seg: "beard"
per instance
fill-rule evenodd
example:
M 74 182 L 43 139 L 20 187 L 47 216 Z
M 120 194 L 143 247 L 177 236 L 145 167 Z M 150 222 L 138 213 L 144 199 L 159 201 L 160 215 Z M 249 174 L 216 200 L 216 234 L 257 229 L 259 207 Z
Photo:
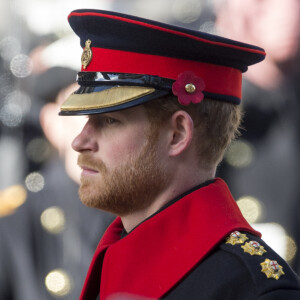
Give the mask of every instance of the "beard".
M 122 216 L 145 209 L 151 205 L 159 194 L 164 188 L 167 181 L 167 177 L 157 156 L 157 144 L 153 137 L 148 137 L 146 143 L 138 154 L 130 157 L 125 163 L 113 170 L 109 171 L 103 162 L 92 158 L 89 154 L 85 153 L 79 154 L 78 163 L 97 170 L 99 173 L 93 178 L 92 176 L 86 177 L 82 177 L 79 192 L 80 199 L 85 205 L 107 211 L 117 215 Z

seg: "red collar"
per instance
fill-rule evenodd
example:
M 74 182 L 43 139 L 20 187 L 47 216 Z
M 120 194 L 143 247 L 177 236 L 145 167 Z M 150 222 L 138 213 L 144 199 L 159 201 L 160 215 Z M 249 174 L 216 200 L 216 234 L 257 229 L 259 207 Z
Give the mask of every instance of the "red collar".
M 106 299 L 110 294 L 125 293 L 159 299 L 175 285 L 202 260 L 230 233 L 235 230 L 246 231 L 257 235 L 261 235 L 251 228 L 240 212 L 226 184 L 220 179 L 216 179 L 214 183 L 192 192 L 144 222 L 124 238 L 120 240 L 120 234 L 123 228 L 120 218 L 116 219 L 107 230 L 99 244 L 92 261 L 81 296 L 81 300 L 94 299 L 98 293 L 101 273 L 101 280 L 100 299 Z M 105 257 L 103 262 L 104 253 Z

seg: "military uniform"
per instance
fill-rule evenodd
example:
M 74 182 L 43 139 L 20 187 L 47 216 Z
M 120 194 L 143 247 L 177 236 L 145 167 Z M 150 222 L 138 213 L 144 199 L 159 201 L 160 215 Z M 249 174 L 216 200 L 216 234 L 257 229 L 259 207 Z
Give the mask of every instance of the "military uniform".
M 98 246 L 93 259 L 80 299 L 95 299 L 100 289 L 100 299 L 127 295 L 128 297 L 139 296 L 154 299 L 217 299 L 272 299 L 276 296 L 286 299 L 298 299 L 300 295 L 300 282 L 298 277 L 280 257 L 259 238 L 260 234 L 253 229 L 242 216 L 225 183 L 220 178 L 197 187 L 169 203 L 166 207 L 146 220 L 121 239 L 122 224 L 119 218 L 111 225 Z
M 80 299 L 85 300 L 95 299 L 99 293 L 101 299 L 246 299 L 276 299 L 276 296 L 292 299 L 300 298 L 300 289 L 299 280 L 285 262 L 260 240 L 260 233 L 254 230 L 243 217 L 224 181 L 220 179 L 215 179 L 194 188 L 179 196 L 153 215 L 145 220 L 125 236 L 121 218 L 117 218 L 106 231 L 96 250 L 87 275 Z M 60 115 L 88 115 L 112 112 L 132 107 L 170 95 L 175 95 L 181 106 L 200 105 L 204 98 L 238 105 L 241 101 L 241 88 L 242 74 L 251 65 L 264 60 L 265 52 L 261 48 L 220 37 L 118 13 L 95 10 L 76 10 L 69 15 L 69 21 L 72 28 L 79 37 L 83 48 L 82 61 L 82 69 L 78 76 L 79 89 L 62 104 Z

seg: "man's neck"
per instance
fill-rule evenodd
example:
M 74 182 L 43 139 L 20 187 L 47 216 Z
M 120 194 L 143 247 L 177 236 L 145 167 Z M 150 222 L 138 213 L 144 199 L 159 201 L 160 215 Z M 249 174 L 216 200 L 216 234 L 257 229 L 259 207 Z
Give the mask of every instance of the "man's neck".
M 202 172 L 195 176 L 182 176 L 180 181 L 176 180 L 172 183 L 158 195 L 151 205 L 144 209 L 139 211 L 134 212 L 125 216 L 121 216 L 122 221 L 125 231 L 129 232 L 145 220 L 158 211 L 170 201 L 183 194 L 194 187 L 203 183 L 215 177 L 215 170 L 210 171 Z

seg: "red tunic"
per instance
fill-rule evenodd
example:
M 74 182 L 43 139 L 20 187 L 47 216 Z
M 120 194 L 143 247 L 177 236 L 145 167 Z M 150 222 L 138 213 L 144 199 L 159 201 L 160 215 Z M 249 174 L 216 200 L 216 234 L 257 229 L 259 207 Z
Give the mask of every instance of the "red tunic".
M 79 300 L 88 300 L 95 299 L 100 289 L 100 299 L 104 300 L 113 295 L 122 293 L 157 299 L 162 297 L 210 253 L 227 236 L 234 230 L 246 231 L 260 236 L 247 222 L 242 215 L 226 184 L 220 179 L 216 179 L 213 183 L 192 192 L 145 221 L 137 227 L 124 238 L 119 239 L 123 228 L 121 219 L 117 218 L 106 231 L 97 248 L 90 266 L 81 295 Z

